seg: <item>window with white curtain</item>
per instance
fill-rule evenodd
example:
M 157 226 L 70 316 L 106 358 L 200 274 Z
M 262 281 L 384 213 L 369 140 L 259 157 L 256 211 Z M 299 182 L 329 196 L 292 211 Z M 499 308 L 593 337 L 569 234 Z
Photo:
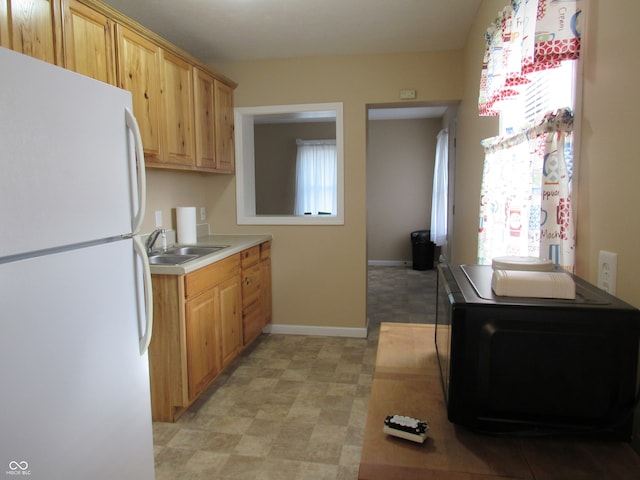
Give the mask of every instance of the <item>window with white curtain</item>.
M 447 240 L 448 190 L 448 151 L 449 135 L 447 129 L 443 129 L 437 134 L 436 152 L 434 170 L 432 198 L 432 206 L 430 230 L 430 238 L 433 243 L 438 246 L 444 246 Z
M 296 189 L 294 215 L 336 215 L 337 211 L 337 152 L 335 140 L 303 140 L 297 139 L 296 179 Z

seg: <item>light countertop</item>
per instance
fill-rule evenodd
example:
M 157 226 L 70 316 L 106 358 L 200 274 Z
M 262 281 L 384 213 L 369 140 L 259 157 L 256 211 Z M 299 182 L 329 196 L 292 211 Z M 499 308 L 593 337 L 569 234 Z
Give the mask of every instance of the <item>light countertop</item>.
M 213 234 L 198 237 L 196 246 L 211 246 L 228 245 L 228 247 L 207 255 L 202 256 L 188 262 L 178 265 L 150 265 L 151 273 L 158 275 L 183 275 L 199 269 L 233 255 L 264 242 L 272 240 L 271 234 L 247 235 L 231 235 Z

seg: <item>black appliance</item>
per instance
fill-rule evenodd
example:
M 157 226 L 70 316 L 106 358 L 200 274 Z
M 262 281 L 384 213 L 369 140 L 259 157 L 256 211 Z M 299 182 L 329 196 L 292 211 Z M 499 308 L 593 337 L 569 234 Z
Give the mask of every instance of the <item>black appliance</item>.
M 448 265 L 442 262 L 438 267 L 435 342 L 449 420 L 479 432 L 517 434 L 594 434 L 604 438 L 631 440 L 636 395 L 638 354 L 640 334 L 640 311 L 575 276 L 576 300 L 498 297 L 491 290 L 492 267 L 483 265 Z

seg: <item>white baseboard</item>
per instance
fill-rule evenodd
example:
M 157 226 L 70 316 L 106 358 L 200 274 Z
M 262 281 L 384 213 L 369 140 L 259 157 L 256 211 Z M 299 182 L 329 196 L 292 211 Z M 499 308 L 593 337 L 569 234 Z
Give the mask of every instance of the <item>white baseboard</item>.
M 412 265 L 412 261 L 410 260 L 368 260 L 368 265 L 371 266 L 403 266 Z
M 355 338 L 367 338 L 367 328 L 333 327 L 310 326 L 298 325 L 276 324 L 270 324 L 263 330 L 265 333 L 297 335 L 320 336 L 350 337 Z

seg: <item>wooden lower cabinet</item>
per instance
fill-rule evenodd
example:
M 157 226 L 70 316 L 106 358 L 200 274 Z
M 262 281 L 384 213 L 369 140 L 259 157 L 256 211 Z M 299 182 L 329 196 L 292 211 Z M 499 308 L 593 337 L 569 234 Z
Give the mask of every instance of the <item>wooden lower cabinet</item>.
M 194 402 L 223 370 L 231 363 L 247 344 L 256 338 L 271 319 L 271 278 L 270 241 L 261 244 L 185 275 L 151 275 L 154 301 L 154 316 L 153 335 L 149 350 L 152 411 L 152 420 L 173 422 Z
M 149 350 L 152 411 L 152 420 L 173 422 L 185 411 L 212 382 L 220 372 L 241 350 L 241 316 L 240 253 L 186 275 L 152 275 L 152 282 L 154 301 L 154 320 L 153 335 Z

